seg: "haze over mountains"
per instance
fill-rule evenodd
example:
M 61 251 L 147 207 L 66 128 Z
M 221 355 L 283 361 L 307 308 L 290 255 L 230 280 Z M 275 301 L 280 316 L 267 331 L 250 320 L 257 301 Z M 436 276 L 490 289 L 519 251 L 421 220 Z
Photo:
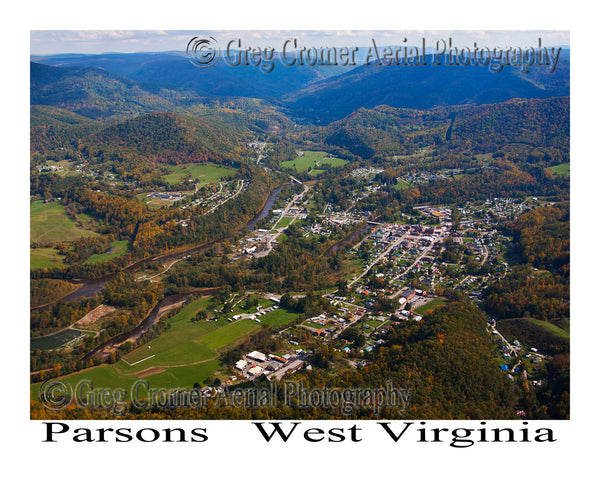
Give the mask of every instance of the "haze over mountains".
M 142 113 L 183 110 L 202 102 L 244 97 L 267 100 L 297 120 L 318 123 L 327 123 L 341 119 L 361 107 L 371 108 L 380 105 L 403 108 L 426 109 L 438 106 L 497 103 L 514 98 L 543 98 L 569 95 L 569 74 L 570 60 L 568 50 L 563 50 L 556 70 L 550 74 L 547 67 L 536 67 L 526 74 L 517 68 L 507 67 L 497 74 L 484 67 L 432 66 L 388 66 L 364 65 L 352 69 L 339 67 L 284 66 L 279 64 L 268 74 L 253 66 L 229 66 L 223 61 L 210 68 L 197 68 L 182 54 L 177 52 L 91 55 L 66 55 L 31 58 L 31 103 L 59 107 L 96 120 L 109 121 Z

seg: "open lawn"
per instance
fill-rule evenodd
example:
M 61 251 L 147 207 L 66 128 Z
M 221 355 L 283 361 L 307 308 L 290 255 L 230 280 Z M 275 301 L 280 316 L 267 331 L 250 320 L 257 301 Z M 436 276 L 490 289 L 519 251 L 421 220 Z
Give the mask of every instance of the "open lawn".
M 377 329 L 381 327 L 387 323 L 387 320 L 382 321 L 376 320 L 369 320 L 365 322 L 362 322 L 372 327 L 373 329 Z
M 317 329 L 321 329 L 326 328 L 326 327 L 317 323 L 308 320 L 304 322 L 303 321 L 302 325 L 312 328 Z
M 348 161 L 343 159 L 337 158 L 324 158 L 320 163 L 320 165 L 330 165 L 335 167 L 336 166 L 342 166 L 348 163 Z
M 30 241 L 35 242 L 44 243 L 76 240 L 83 236 L 98 236 L 98 234 L 90 230 L 79 228 L 75 222 L 67 216 L 64 206 L 57 202 L 45 203 L 42 201 L 36 201 L 31 204 L 30 209 Z
M 238 170 L 234 168 L 221 166 L 213 164 L 182 164 L 184 165 L 169 166 L 170 173 L 165 175 L 164 178 L 169 184 L 175 184 L 180 182 L 189 174 L 192 179 L 196 179 L 203 183 L 212 183 L 220 181 L 224 178 L 235 174 Z
M 262 324 L 268 325 L 275 329 L 276 329 L 294 320 L 298 317 L 298 314 L 284 309 L 278 309 L 264 315 L 260 317 Z
M 561 176 L 569 176 L 570 174 L 570 163 L 563 163 L 552 167 L 549 168 L 554 172 L 554 174 Z
M 403 190 L 409 188 L 411 185 L 407 182 L 403 180 L 400 180 L 392 187 L 396 190 Z
M 295 159 L 290 161 L 282 162 L 281 167 L 292 168 L 299 172 L 303 172 L 309 169 L 309 168 L 314 169 L 322 165 L 328 164 L 334 166 L 342 166 L 349 162 L 345 160 L 337 158 L 324 158 L 327 154 L 326 152 L 318 151 L 305 151 L 303 155 L 299 156 Z
M 278 229 L 280 228 L 287 227 L 292 221 L 294 217 L 283 217 L 277 224 L 274 228 Z
M 434 299 L 426 304 L 414 310 L 415 313 L 422 315 L 428 311 L 428 310 L 432 310 L 434 309 L 438 306 L 447 303 L 447 302 L 446 298 L 440 297 Z
M 106 261 L 111 259 L 116 258 L 126 253 L 128 246 L 128 240 L 123 240 L 121 241 L 116 241 L 112 242 L 111 246 L 107 252 L 100 254 L 95 254 L 90 257 L 84 264 L 91 264 Z

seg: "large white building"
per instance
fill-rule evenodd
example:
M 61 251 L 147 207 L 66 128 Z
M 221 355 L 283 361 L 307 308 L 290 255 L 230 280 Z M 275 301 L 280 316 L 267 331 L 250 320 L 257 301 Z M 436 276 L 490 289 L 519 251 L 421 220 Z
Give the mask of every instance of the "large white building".
M 267 359 L 266 355 L 262 353 L 257 351 L 250 352 L 252 353 L 247 354 L 247 358 L 258 362 L 263 362 L 267 360 Z
M 247 362 L 243 360 L 240 360 L 236 363 L 235 368 L 239 370 L 243 370 L 248 364 Z
M 263 368 L 259 366 L 253 366 L 253 367 L 249 369 L 247 373 L 250 375 L 255 376 L 257 376 L 263 373 Z

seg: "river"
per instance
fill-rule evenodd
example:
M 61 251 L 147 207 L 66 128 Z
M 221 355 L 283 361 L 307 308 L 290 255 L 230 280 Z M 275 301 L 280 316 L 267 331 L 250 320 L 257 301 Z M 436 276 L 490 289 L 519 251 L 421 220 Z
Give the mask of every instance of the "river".
M 323 255 L 328 256 L 335 254 L 339 249 L 351 243 L 353 243 L 362 236 L 363 236 L 365 232 L 369 229 L 370 225 L 368 224 L 360 229 L 350 234 L 330 247 L 325 251 Z
M 214 245 L 222 242 L 231 238 L 231 236 L 223 239 L 215 240 L 190 248 L 186 250 L 163 255 L 156 256 L 140 260 L 122 269 L 129 272 L 134 272 L 154 261 L 166 262 L 187 256 L 189 254 L 208 249 Z M 83 282 L 80 288 L 63 298 L 59 301 L 68 301 L 80 298 L 90 298 L 100 292 L 108 282 L 117 274 L 115 273 L 103 277 Z M 267 199 L 258 214 L 249 221 L 241 230 L 244 231 L 249 231 L 254 229 L 257 223 L 268 215 L 283 187 L 290 184 L 282 184 L 271 191 Z M 47 305 L 37 307 L 33 307 L 29 310 L 35 310 L 46 307 Z
M 93 357 L 106 358 L 110 355 L 110 351 L 118 346 L 128 340 L 135 340 L 148 332 L 153 325 L 159 321 L 162 316 L 182 304 L 189 295 L 194 294 L 209 294 L 214 293 L 219 290 L 219 287 L 212 287 L 190 292 L 175 294 L 167 297 L 160 301 L 140 323 L 136 327 L 129 331 L 113 337 L 96 348 L 82 358 L 84 362 Z

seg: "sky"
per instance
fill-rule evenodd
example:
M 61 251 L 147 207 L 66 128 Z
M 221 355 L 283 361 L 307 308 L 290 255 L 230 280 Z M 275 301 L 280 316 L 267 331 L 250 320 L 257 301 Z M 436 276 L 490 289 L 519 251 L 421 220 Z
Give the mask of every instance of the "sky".
M 537 46 L 540 38 L 544 47 L 570 45 L 569 31 L 561 30 L 386 30 L 241 30 L 30 30 L 30 55 L 49 55 L 65 53 L 74 53 L 97 54 L 111 52 L 127 53 L 144 52 L 184 51 L 190 39 L 196 36 L 206 37 L 211 36 L 217 40 L 220 47 L 224 49 L 231 40 L 241 39 L 242 46 L 263 48 L 267 46 L 280 50 L 287 39 L 297 39 L 299 45 L 310 47 L 342 46 L 353 47 L 370 46 L 373 38 L 380 45 L 420 45 L 424 38 L 427 46 L 433 47 L 436 41 L 452 39 L 453 46 L 472 46 L 476 42 L 478 46 L 497 47 L 522 47 Z

